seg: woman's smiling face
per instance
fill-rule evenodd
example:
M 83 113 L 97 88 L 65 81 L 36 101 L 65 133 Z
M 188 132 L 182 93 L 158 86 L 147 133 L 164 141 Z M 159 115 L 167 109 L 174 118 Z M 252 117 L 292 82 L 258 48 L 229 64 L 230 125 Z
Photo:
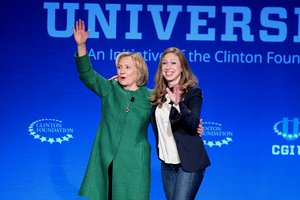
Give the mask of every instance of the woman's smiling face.
M 169 86 L 171 87 L 174 85 L 179 83 L 181 76 L 182 71 L 181 63 L 178 57 L 178 56 L 173 53 L 168 53 L 163 57 L 162 62 L 162 73 L 164 77 L 167 81 Z

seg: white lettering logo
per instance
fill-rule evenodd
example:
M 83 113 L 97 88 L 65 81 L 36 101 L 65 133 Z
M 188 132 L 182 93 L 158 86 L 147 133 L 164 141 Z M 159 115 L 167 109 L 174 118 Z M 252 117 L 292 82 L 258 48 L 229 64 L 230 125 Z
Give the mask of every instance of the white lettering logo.
M 299 122 L 299 118 L 294 118 L 293 120 L 289 120 L 286 116 L 283 120 L 276 123 L 275 124 L 273 128 L 275 133 L 285 139 L 285 140 L 290 142 L 296 140 L 300 137 L 299 128 L 300 123 Z M 300 145 L 286 144 L 282 145 L 276 144 L 272 146 L 272 154 L 275 155 L 285 155 L 283 156 L 292 155 L 290 156 L 296 155 L 300 155 Z M 292 130 L 292 131 L 289 130 L 293 129 Z
M 203 122 L 204 131 L 203 134 L 203 138 L 204 144 L 209 146 L 210 147 L 216 146 L 220 147 L 223 145 L 227 145 L 230 143 L 228 142 L 233 142 L 232 138 L 233 134 L 231 131 L 226 131 L 222 130 L 222 124 L 214 122 Z
M 50 144 L 57 143 L 69 142 L 69 140 L 73 138 L 74 129 L 72 128 L 67 128 L 63 127 L 63 124 L 61 120 L 53 119 L 40 119 L 31 123 L 28 128 L 29 134 L 29 135 L 33 136 L 33 138 L 41 141 L 42 142 L 49 142 Z

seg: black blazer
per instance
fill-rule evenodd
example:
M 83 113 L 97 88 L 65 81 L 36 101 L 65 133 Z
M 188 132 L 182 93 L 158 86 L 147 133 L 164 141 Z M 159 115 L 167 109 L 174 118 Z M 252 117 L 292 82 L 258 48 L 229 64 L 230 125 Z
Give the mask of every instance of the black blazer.
M 199 124 L 199 118 L 201 110 L 202 102 L 202 91 L 199 87 L 195 86 L 188 90 L 183 100 L 179 104 L 180 110 L 181 112 L 179 113 L 176 108 L 172 107 L 170 113 L 169 117 L 173 134 L 175 139 L 179 155 L 181 161 L 181 165 L 184 170 L 188 172 L 194 172 L 199 170 L 204 169 L 210 165 L 210 161 L 203 142 L 199 136 L 197 132 L 197 128 Z M 158 146 L 158 131 L 156 122 L 155 115 L 156 106 L 152 106 L 151 115 L 151 123 L 153 131 L 155 135 L 156 141 L 157 154 L 159 153 Z

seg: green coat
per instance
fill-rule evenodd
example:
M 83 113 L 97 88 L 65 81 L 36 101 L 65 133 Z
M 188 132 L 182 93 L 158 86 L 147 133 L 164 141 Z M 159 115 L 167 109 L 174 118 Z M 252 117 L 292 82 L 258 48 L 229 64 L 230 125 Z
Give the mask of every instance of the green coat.
M 92 200 L 108 200 L 108 167 L 113 161 L 112 190 L 112 200 L 148 200 L 150 195 L 150 145 L 147 139 L 151 107 L 149 100 L 151 92 L 149 89 L 143 86 L 134 92 L 126 90 L 116 81 L 108 81 L 92 69 L 89 57 L 87 55 L 82 57 L 76 57 L 76 62 L 80 77 L 84 84 L 101 98 L 102 102 L 101 113 L 101 121 L 95 138 L 90 157 L 83 181 L 80 189 L 79 194 Z M 125 108 L 129 105 L 130 112 L 125 112 Z M 129 101 L 134 96 L 134 102 Z

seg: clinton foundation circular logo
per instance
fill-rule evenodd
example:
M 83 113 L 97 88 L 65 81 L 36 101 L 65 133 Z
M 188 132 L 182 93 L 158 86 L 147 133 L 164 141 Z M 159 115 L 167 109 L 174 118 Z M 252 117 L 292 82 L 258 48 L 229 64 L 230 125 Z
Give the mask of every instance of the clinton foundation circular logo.
M 229 143 L 233 142 L 233 138 L 232 140 L 233 135 L 232 131 L 225 130 L 222 128 L 222 124 L 214 122 L 203 122 L 202 125 L 203 123 L 204 130 L 202 138 L 203 138 L 204 144 L 210 147 L 217 146 L 217 147 L 221 147 L 224 145 L 229 145 Z
M 72 139 L 73 139 L 74 128 L 71 128 L 63 126 L 63 122 L 61 120 L 55 119 L 40 119 L 31 123 L 28 128 L 29 134 L 34 138 L 32 139 L 38 140 L 43 143 L 51 143 L 49 144 L 57 143 L 61 144 L 64 142 L 68 142 Z

